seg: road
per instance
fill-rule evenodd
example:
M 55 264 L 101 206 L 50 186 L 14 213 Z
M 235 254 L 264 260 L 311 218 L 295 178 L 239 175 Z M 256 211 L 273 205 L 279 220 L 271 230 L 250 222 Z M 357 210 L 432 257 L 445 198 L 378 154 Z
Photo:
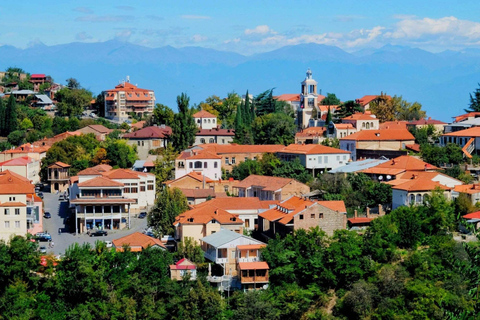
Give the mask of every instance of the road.
M 132 225 L 130 229 L 116 230 L 108 230 L 108 235 L 104 237 L 90 237 L 85 234 L 74 235 L 72 230 L 68 230 L 65 224 L 67 218 L 69 217 L 68 202 L 58 200 L 59 196 L 60 195 L 44 192 L 44 208 L 45 212 L 50 212 L 52 217 L 49 219 L 42 217 L 43 221 L 43 228 L 51 234 L 54 247 L 52 248 L 48 248 L 48 243 L 42 241 L 41 245 L 47 245 L 47 253 L 52 253 L 56 255 L 63 254 L 68 247 L 75 243 L 83 244 L 84 243 L 89 243 L 93 245 L 98 240 L 103 241 L 116 239 L 127 235 L 137 231 L 141 232 L 147 227 L 147 219 L 140 219 L 132 217 L 131 222 Z M 62 228 L 62 234 L 58 233 L 59 228 Z

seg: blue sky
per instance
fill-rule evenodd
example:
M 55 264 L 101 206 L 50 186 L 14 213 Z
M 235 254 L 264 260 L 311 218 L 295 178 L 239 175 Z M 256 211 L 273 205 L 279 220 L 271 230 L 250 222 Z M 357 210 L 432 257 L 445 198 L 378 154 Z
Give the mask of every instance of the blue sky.
M 90 42 L 118 39 L 150 47 L 170 45 L 175 47 L 199 46 L 248 54 L 269 51 L 286 45 L 312 42 L 338 46 L 347 51 L 352 51 L 391 44 L 413 46 L 436 52 L 448 49 L 459 50 L 470 47 L 480 47 L 480 1 L 462 1 L 462 5 L 456 5 L 451 1 L 300 1 L 168 1 L 154 0 L 132 1 L 85 0 L 81 1 L 4 1 L 0 3 L 0 45 L 6 44 L 24 48 L 39 42 L 49 45 L 68 43 L 77 41 Z

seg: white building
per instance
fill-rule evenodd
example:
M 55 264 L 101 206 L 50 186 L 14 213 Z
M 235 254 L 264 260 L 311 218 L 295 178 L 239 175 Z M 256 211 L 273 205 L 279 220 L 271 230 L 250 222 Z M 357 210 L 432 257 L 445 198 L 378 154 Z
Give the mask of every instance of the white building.
M 206 151 L 200 150 L 191 150 L 182 152 L 175 162 L 175 180 L 192 172 L 197 172 L 213 180 L 217 180 L 221 179 L 222 175 L 221 166 L 221 157 L 213 153 Z
M 291 144 L 282 150 L 277 152 L 278 157 L 283 160 L 290 161 L 298 157 L 302 164 L 314 174 L 318 171 L 319 172 L 328 171 L 344 165 L 350 161 L 350 152 L 326 146 L 313 144 L 305 145 Z
M 202 110 L 192 115 L 198 128 L 203 129 L 211 129 L 216 128 L 218 124 L 217 121 L 217 117 L 214 115 L 204 110 Z
M 300 106 L 298 110 L 298 114 L 297 119 L 299 128 L 303 128 L 307 127 L 312 115 L 313 108 L 317 108 L 319 97 L 317 89 L 317 83 L 312 77 L 312 73 L 309 68 L 306 73 L 306 79 L 301 83 Z

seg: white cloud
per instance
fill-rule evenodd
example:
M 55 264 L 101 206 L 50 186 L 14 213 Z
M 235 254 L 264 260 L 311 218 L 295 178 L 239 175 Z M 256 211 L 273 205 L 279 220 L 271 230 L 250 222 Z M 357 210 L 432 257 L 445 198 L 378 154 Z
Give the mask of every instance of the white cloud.
M 84 41 L 92 39 L 93 37 L 89 35 L 85 32 L 81 32 L 76 34 L 75 39 L 79 41 Z
M 444 17 L 439 19 L 425 18 L 421 19 L 415 18 L 409 18 L 399 21 L 392 32 L 387 34 L 387 37 L 395 39 L 400 39 L 404 38 L 411 39 L 418 39 L 427 36 L 434 36 L 441 37 L 445 36 L 454 37 L 460 37 L 468 39 L 480 39 L 480 23 L 466 20 L 460 20 L 457 18 L 452 16 L 450 17 Z
M 129 29 L 125 29 L 120 31 L 119 31 L 115 34 L 115 38 L 119 40 L 126 41 L 133 35 L 134 31 Z
M 267 25 L 259 25 L 253 29 L 247 29 L 243 32 L 247 35 L 251 35 L 258 34 L 262 35 L 267 34 L 273 34 L 277 33 L 275 32 Z
M 236 38 L 232 39 L 226 40 L 222 43 L 226 44 L 233 43 L 238 43 L 242 40 L 239 38 Z
M 210 16 L 194 15 L 182 15 L 181 17 L 182 19 L 199 20 L 204 20 L 211 19 L 211 17 Z
M 193 35 L 191 39 L 195 42 L 203 42 L 209 39 L 208 38 L 208 37 L 200 35 L 201 34 L 197 34 Z

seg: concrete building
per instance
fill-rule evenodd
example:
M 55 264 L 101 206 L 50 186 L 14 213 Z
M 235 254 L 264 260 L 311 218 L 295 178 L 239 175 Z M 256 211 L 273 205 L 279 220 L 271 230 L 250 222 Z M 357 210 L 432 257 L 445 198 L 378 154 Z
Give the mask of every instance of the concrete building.
M 204 110 L 202 110 L 192 115 L 198 128 L 201 129 L 211 129 L 216 128 L 218 127 L 218 123 L 217 118 L 216 116 Z
M 105 102 L 105 117 L 106 117 L 115 121 L 122 122 L 128 119 L 130 113 L 134 113 L 138 116 L 144 116 L 153 113 L 155 105 L 155 96 L 153 90 L 142 89 L 130 83 L 128 77 L 127 80 L 118 85 L 113 89 L 104 91 L 103 93 Z
M 213 143 L 218 144 L 228 144 L 232 142 L 235 134 L 233 129 L 223 129 L 219 126 L 217 117 L 214 115 L 204 110 L 201 110 L 193 115 L 196 124 L 199 129 L 196 135 L 194 146 L 202 144 L 209 144 Z
M 59 192 L 63 193 L 67 191 L 69 187 L 69 182 L 70 178 L 69 169 L 71 166 L 62 162 L 56 162 L 49 166 L 48 165 L 47 178 L 50 185 L 50 193 Z
M 112 129 L 109 129 L 102 125 L 89 125 L 87 126 L 82 128 L 76 131 L 77 132 L 81 132 L 79 133 L 86 134 L 93 133 L 96 137 L 98 140 L 103 141 L 105 140 L 107 135 L 113 131 Z
M 118 251 L 124 251 L 124 247 L 128 246 L 131 252 L 139 252 L 144 250 L 150 247 L 163 250 L 167 250 L 165 246 L 159 239 L 151 237 L 145 234 L 139 232 L 135 232 L 129 235 L 116 239 L 112 240 L 113 247 Z
M 23 157 L 17 158 L 5 161 L 0 163 L 0 172 L 8 170 L 28 179 L 31 183 L 36 184 L 40 182 L 40 161 L 34 159 L 27 156 Z
M 316 108 L 319 102 L 319 96 L 318 92 L 317 83 L 312 77 L 312 73 L 309 68 L 306 73 L 306 78 L 301 84 L 300 105 L 297 111 L 297 120 L 298 128 L 304 128 L 308 126 L 309 121 L 311 118 L 313 109 Z
M 179 281 L 183 280 L 185 276 L 188 276 L 190 280 L 196 280 L 197 276 L 197 268 L 195 264 L 186 258 L 184 258 L 177 261 L 174 265 L 170 265 L 170 271 L 171 279 Z
M 449 199 L 451 198 L 451 194 L 452 188 L 447 187 L 443 185 L 436 181 L 433 181 L 427 178 L 414 178 L 409 181 L 393 186 L 392 187 L 392 209 L 395 209 L 401 206 L 418 205 L 422 205 L 426 195 L 431 195 L 433 190 L 437 189 L 441 190 L 446 198 Z
M 197 150 L 183 151 L 175 160 L 175 179 L 177 179 L 192 172 L 196 172 L 201 174 L 206 177 L 215 180 L 221 179 L 222 175 L 221 166 L 221 157 L 216 154 L 207 151 Z
M 319 201 L 309 200 L 294 196 L 275 205 L 270 209 L 260 214 L 258 227 L 259 232 L 267 239 L 275 238 L 276 233 L 283 237 L 299 229 L 307 229 L 317 226 L 331 236 L 335 230 L 341 229 L 345 229 L 347 221 L 346 214 L 346 208 L 343 201 Z

